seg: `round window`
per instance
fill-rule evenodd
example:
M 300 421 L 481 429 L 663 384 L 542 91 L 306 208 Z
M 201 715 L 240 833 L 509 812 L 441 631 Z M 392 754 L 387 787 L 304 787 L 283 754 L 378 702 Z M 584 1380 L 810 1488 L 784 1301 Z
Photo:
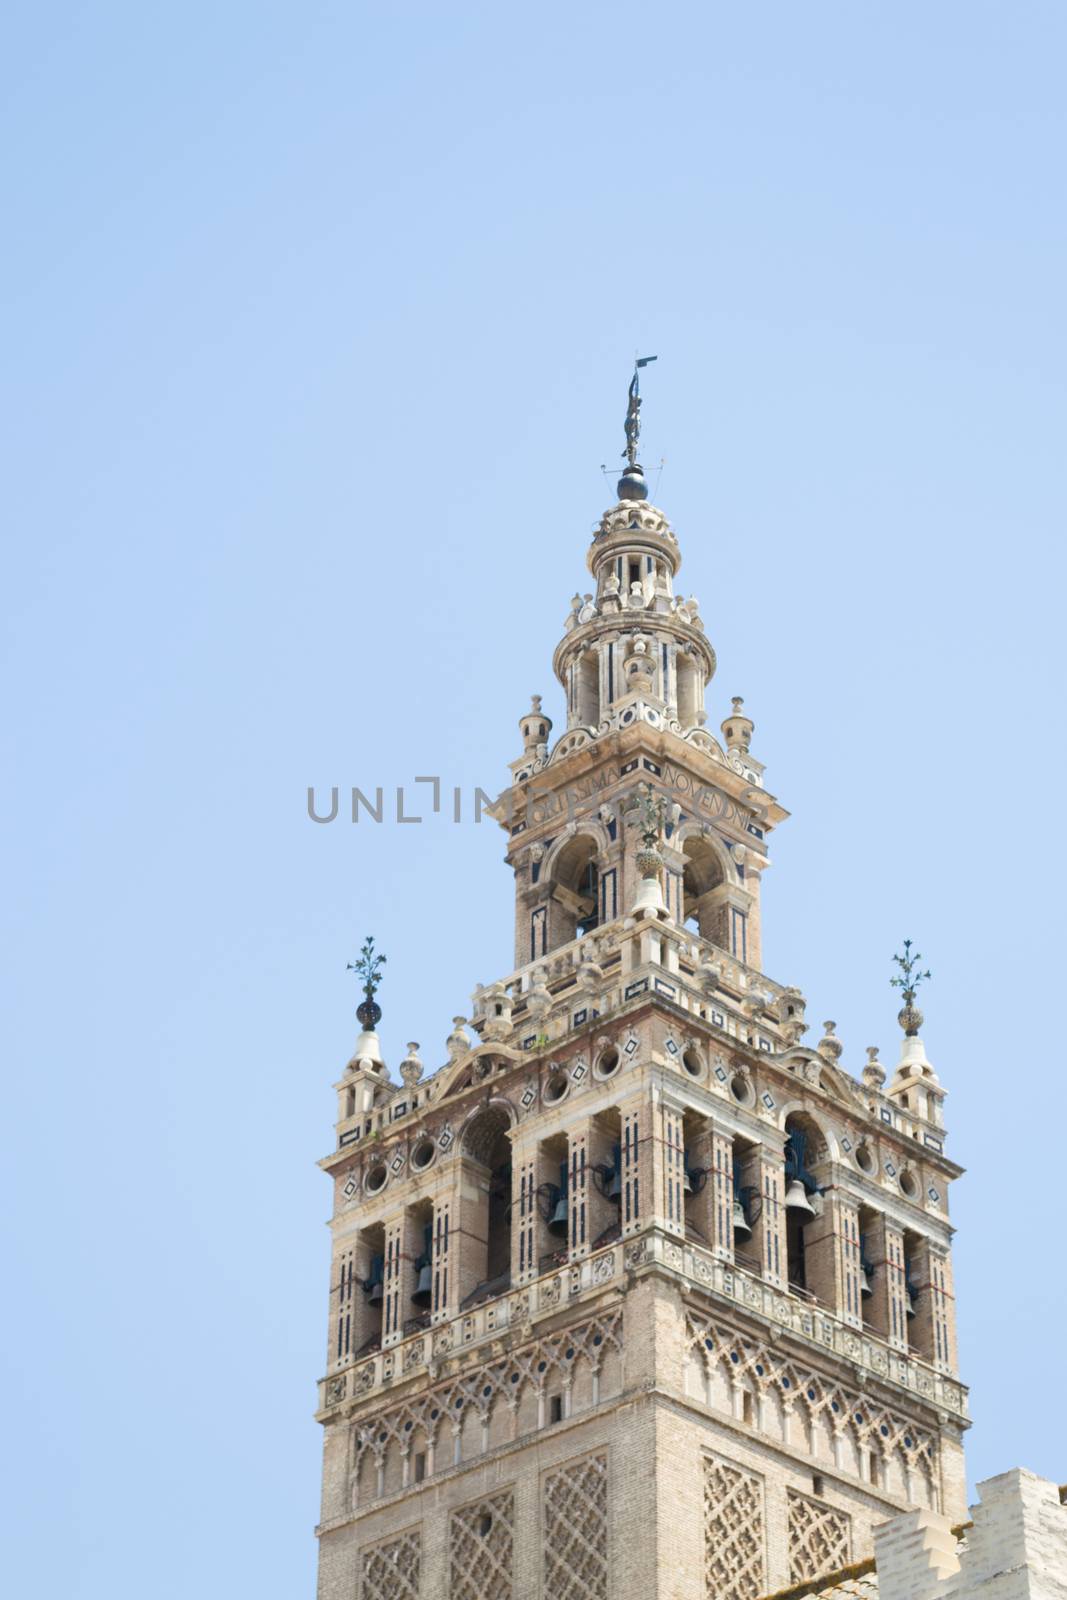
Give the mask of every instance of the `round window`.
M 427 1137 L 417 1143 L 412 1153 L 411 1160 L 411 1165 L 414 1171 L 424 1171 L 433 1161 L 435 1153 L 435 1147 L 433 1141 Z
M 368 1193 L 373 1194 L 380 1192 L 385 1186 L 388 1176 L 388 1170 L 383 1162 L 371 1168 L 366 1179 L 365 1188 Z
M 866 1175 L 873 1175 L 876 1171 L 876 1163 L 874 1155 L 866 1141 L 862 1141 L 856 1148 L 855 1153 L 856 1164 Z
M 703 1063 L 695 1050 L 689 1048 L 683 1052 L 682 1063 L 686 1072 L 693 1078 L 700 1078 L 703 1074 Z
M 754 1099 L 754 1092 L 745 1074 L 737 1072 L 731 1077 L 730 1088 L 733 1096 L 741 1105 L 751 1105 Z
M 605 1049 L 597 1061 L 595 1070 L 598 1077 L 604 1079 L 609 1078 L 617 1072 L 620 1064 L 619 1051 L 612 1046 Z
M 552 1104 L 560 1101 L 566 1094 L 568 1087 L 568 1078 L 565 1072 L 557 1071 L 550 1075 L 544 1087 L 543 1097 L 546 1102 Z
M 900 1188 L 906 1197 L 913 1200 L 917 1199 L 919 1192 L 919 1183 L 915 1174 L 910 1168 L 905 1168 L 900 1172 L 899 1179 Z

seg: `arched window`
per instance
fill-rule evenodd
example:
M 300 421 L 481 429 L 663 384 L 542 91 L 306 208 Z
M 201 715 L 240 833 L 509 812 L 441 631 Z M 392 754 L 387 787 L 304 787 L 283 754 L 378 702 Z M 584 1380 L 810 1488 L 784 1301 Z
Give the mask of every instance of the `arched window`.
M 463 1307 L 506 1291 L 510 1281 L 511 1241 L 511 1147 L 508 1135 L 511 1120 L 503 1109 L 491 1106 L 474 1117 L 463 1134 L 461 1153 L 474 1180 L 462 1197 L 464 1248 L 461 1258 L 460 1300 Z
M 569 841 L 559 853 L 552 870 L 552 898 L 548 948 L 554 949 L 596 928 L 599 922 L 600 894 L 597 842 L 591 836 L 582 834 Z
M 703 686 L 700 668 L 695 657 L 687 652 L 679 652 L 676 661 L 677 702 L 679 722 L 685 730 L 700 724 L 700 713 L 703 708 Z
M 724 873 L 719 854 L 707 839 L 698 837 L 686 840 L 684 846 L 685 864 L 683 882 L 683 903 L 686 924 L 697 929 L 702 937 L 724 948 L 729 949 L 726 909 L 716 892 L 724 884 Z
M 802 1112 L 787 1116 L 785 1127 L 785 1189 L 784 1200 L 789 1287 L 804 1291 L 833 1305 L 833 1276 L 831 1263 L 828 1283 L 823 1281 L 822 1263 L 810 1257 L 808 1229 L 817 1216 L 816 1198 L 820 1190 L 818 1171 L 826 1158 L 827 1150 L 825 1139 L 815 1122 Z
M 598 727 L 600 719 L 600 700 L 599 661 L 595 651 L 589 650 L 580 657 L 577 668 L 577 708 L 579 724 L 584 727 Z

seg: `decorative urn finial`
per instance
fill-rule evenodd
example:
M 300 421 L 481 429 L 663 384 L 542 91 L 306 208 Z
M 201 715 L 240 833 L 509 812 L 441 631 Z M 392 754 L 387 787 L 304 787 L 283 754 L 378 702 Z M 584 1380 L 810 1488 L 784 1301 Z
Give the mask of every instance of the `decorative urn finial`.
M 832 1020 L 823 1022 L 824 1036 L 818 1046 L 818 1052 L 835 1063 L 841 1056 L 843 1049 L 843 1043 L 835 1036 L 836 1022 Z
M 878 1059 L 878 1046 L 865 1047 L 868 1059 L 862 1070 L 862 1079 L 865 1086 L 871 1090 L 880 1090 L 886 1081 L 886 1071 Z
M 459 1059 L 471 1050 L 471 1040 L 465 1029 L 466 1017 L 457 1014 L 453 1019 L 453 1027 L 447 1039 L 446 1044 L 450 1060 L 454 1061 Z
M 890 978 L 891 986 L 900 988 L 904 1002 L 897 1019 L 907 1038 L 917 1037 L 924 1021 L 924 1016 L 915 1003 L 916 992 L 921 983 L 931 978 L 930 971 L 916 971 L 923 957 L 917 952 L 912 954 L 910 939 L 905 939 L 903 945 L 904 955 L 895 954 L 893 959 L 899 969 L 899 975 Z
M 754 726 L 752 719 L 743 712 L 744 700 L 739 696 L 733 696 L 731 712 L 721 725 L 728 750 L 745 754 L 749 753 Z
M 409 1042 L 407 1046 L 407 1053 L 404 1060 L 400 1063 L 399 1072 L 404 1085 L 410 1090 L 418 1083 L 422 1076 L 423 1070 L 423 1064 L 418 1054 L 419 1046 L 417 1042 Z

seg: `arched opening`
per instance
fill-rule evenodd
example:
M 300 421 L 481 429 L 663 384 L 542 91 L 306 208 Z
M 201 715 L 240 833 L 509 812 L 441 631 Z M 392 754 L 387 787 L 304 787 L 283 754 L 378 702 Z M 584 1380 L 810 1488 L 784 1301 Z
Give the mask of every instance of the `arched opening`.
M 696 928 L 700 936 L 725 949 L 729 947 L 725 905 L 717 891 L 721 889 L 725 880 L 723 866 L 717 851 L 705 837 L 695 837 L 685 841 L 683 848 L 685 863 L 683 882 L 684 920 L 687 926 Z
M 860 1301 L 863 1327 L 884 1337 L 886 1333 L 886 1315 L 888 1308 L 888 1297 L 886 1287 L 886 1265 L 882 1255 L 884 1228 L 879 1214 L 867 1206 L 861 1205 L 858 1212 L 860 1259 Z
M 684 1172 L 683 1191 L 685 1233 L 688 1239 L 708 1247 L 714 1242 L 715 1208 L 717 1189 L 713 1167 L 714 1153 L 713 1149 L 714 1139 L 712 1125 L 703 1113 L 691 1110 L 685 1113 L 683 1119 Z M 682 1061 L 694 1054 L 687 1050 Z
M 581 726 L 595 728 L 600 724 L 600 700 L 599 661 L 595 652 L 591 650 L 583 653 L 577 664 L 576 687 L 578 721 Z
M 935 1356 L 928 1275 L 928 1255 L 923 1238 L 912 1230 L 905 1230 L 903 1236 L 906 1336 L 909 1349 L 928 1360 L 933 1360 Z
M 763 1231 L 767 1220 L 764 1214 L 761 1187 L 761 1147 L 759 1143 L 736 1134 L 731 1141 L 730 1171 L 731 1191 L 731 1229 L 734 1260 L 749 1272 L 760 1273 L 763 1250 Z
M 407 1251 L 412 1264 L 408 1285 L 410 1300 L 410 1311 L 404 1318 L 403 1329 L 405 1335 L 429 1324 L 433 1293 L 433 1203 L 428 1198 L 409 1209 Z
M 490 1107 L 475 1116 L 464 1131 L 460 1153 L 465 1169 L 461 1205 L 463 1248 L 461 1252 L 459 1290 L 461 1307 L 466 1307 L 506 1291 L 510 1282 L 511 1244 L 511 1171 L 510 1118 L 502 1108 Z
M 348 1295 L 353 1311 L 352 1352 L 357 1357 L 380 1348 L 382 1333 L 382 1316 L 384 1297 L 385 1238 L 383 1224 L 376 1224 L 360 1231 L 356 1253 L 355 1268 L 357 1291 Z
M 789 1287 L 816 1298 L 826 1298 L 827 1287 L 822 1281 L 822 1263 L 813 1247 L 817 1243 L 820 1186 L 816 1169 L 826 1157 L 826 1143 L 816 1123 L 803 1112 L 787 1116 L 785 1127 L 785 1195 L 786 1243 Z M 832 1305 L 833 1284 L 831 1259 L 829 1293 Z
M 592 1250 L 602 1248 L 620 1236 L 622 1179 L 621 1154 L 621 1115 L 617 1107 L 609 1107 L 595 1117 L 590 1125 L 589 1158 L 592 1168 L 592 1180 L 587 1193 L 588 1219 L 587 1230 Z M 609 1063 L 608 1077 L 618 1070 L 618 1051 L 610 1046 L 599 1059 Z M 614 1055 L 616 1064 L 609 1065 Z
M 590 835 L 579 835 L 566 844 L 556 859 L 552 879 L 549 938 L 549 948 L 554 949 L 595 929 L 599 924 L 600 890 L 597 843 Z

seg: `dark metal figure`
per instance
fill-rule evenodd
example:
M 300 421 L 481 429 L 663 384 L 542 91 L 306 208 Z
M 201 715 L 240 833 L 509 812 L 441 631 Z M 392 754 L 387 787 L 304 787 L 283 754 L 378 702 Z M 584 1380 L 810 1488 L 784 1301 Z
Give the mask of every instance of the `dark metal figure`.
M 655 356 L 636 359 L 633 376 L 629 388 L 629 400 L 625 423 L 626 447 L 623 453 L 630 467 L 636 466 L 640 429 L 640 414 L 641 402 L 639 390 L 639 370 L 659 358 Z

